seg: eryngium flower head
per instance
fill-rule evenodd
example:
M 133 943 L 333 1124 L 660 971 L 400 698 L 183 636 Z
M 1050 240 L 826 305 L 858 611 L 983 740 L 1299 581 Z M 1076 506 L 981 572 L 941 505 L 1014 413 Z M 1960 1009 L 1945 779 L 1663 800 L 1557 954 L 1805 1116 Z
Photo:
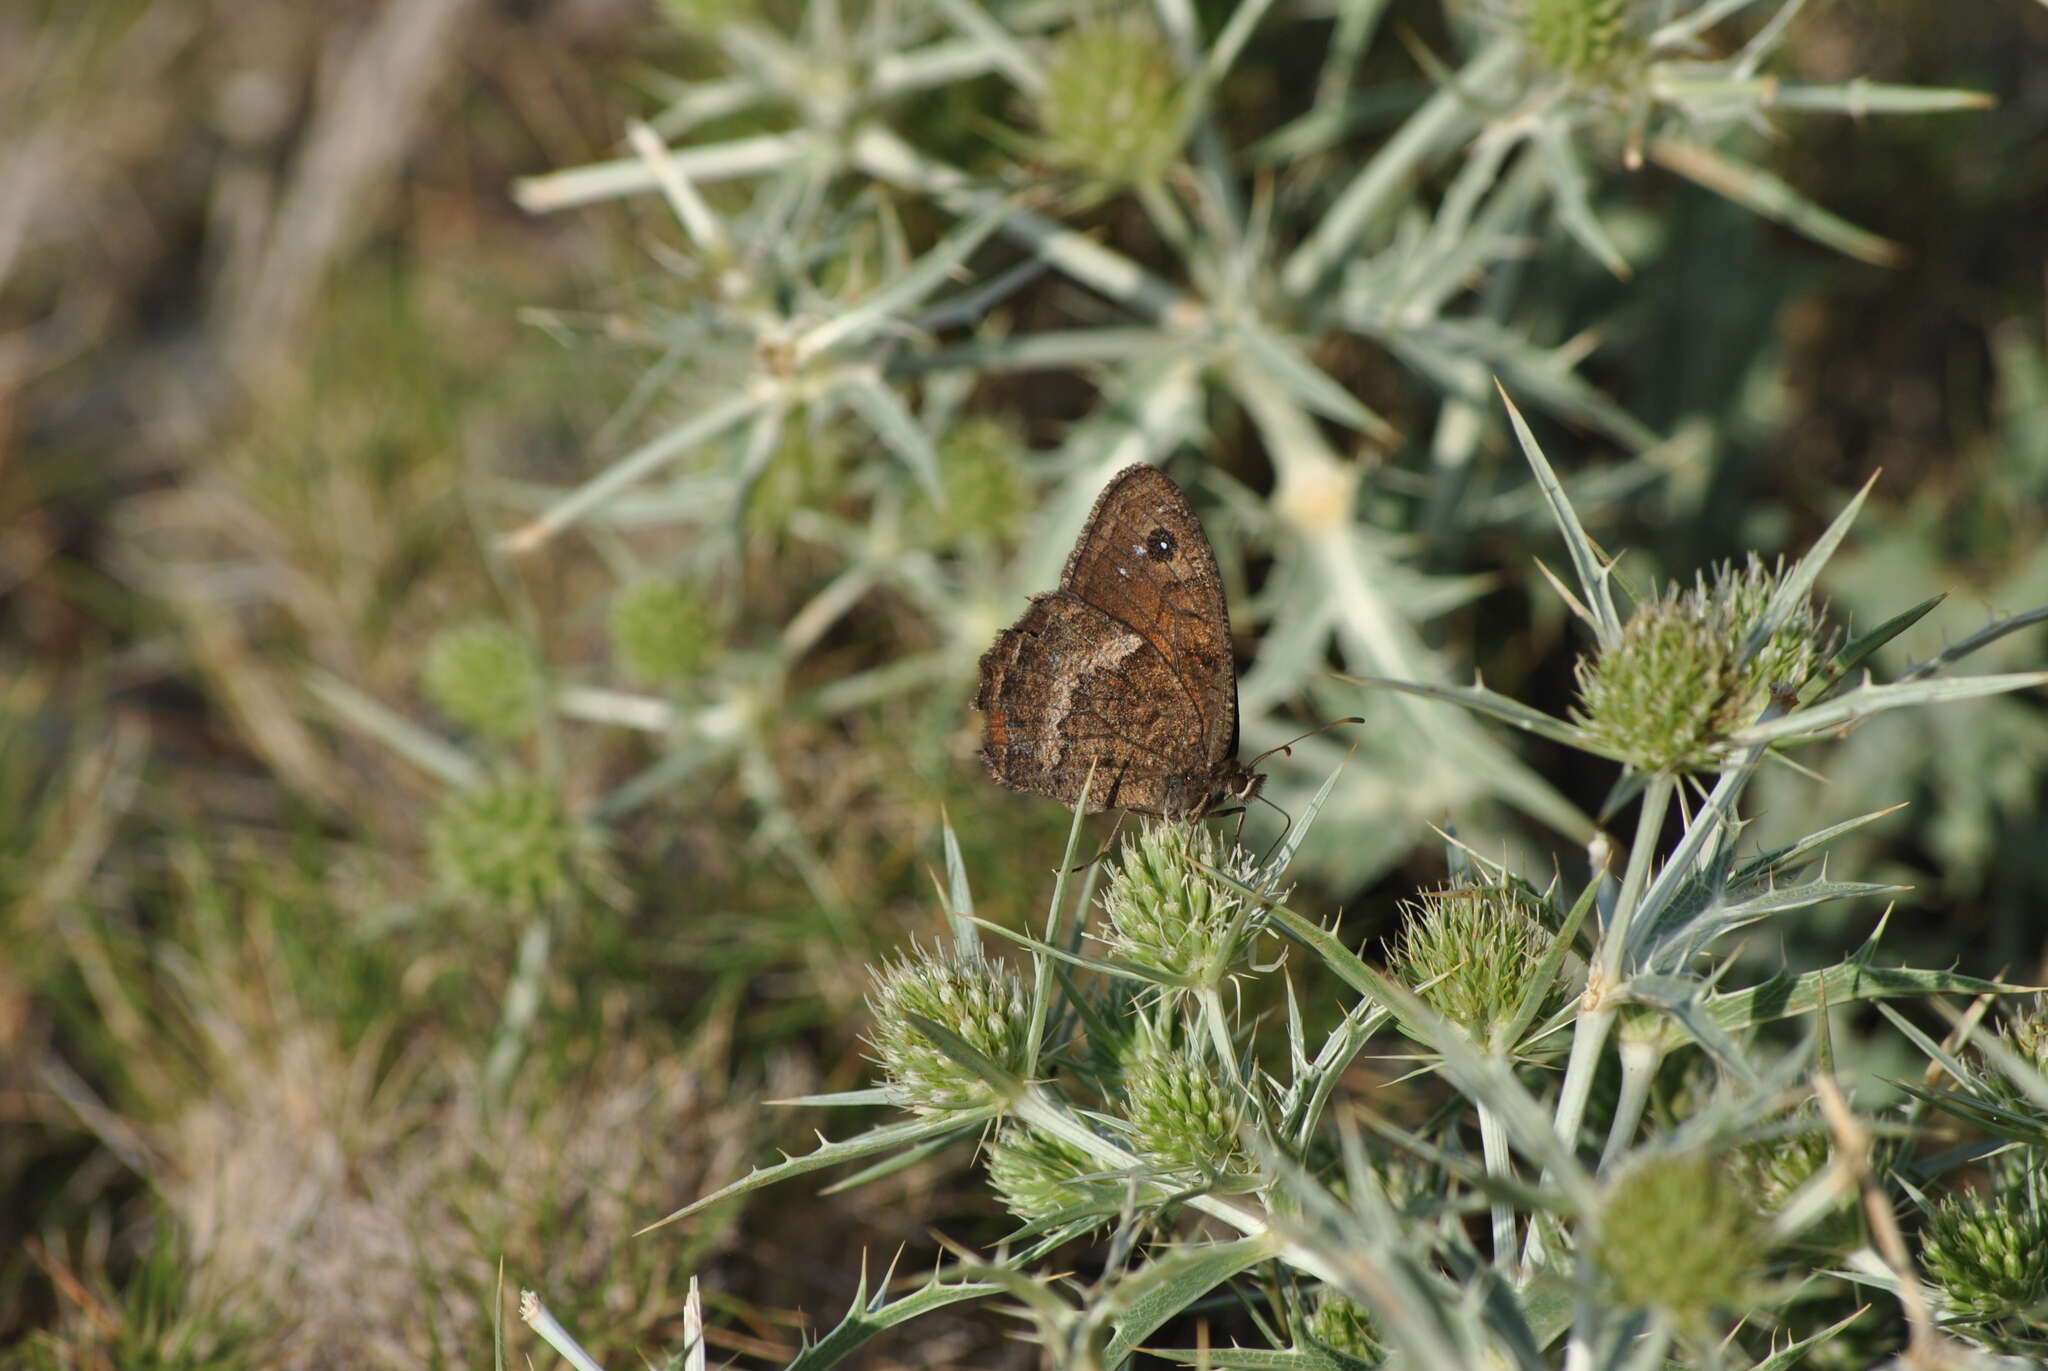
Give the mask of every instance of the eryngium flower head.
M 1752 654 L 1742 655 L 1778 583 L 1778 575 L 1752 556 L 1740 574 L 1725 565 L 1687 592 L 1674 587 L 1637 607 L 1615 645 L 1577 663 L 1579 705 L 1573 715 L 1599 745 L 1637 770 L 1672 774 L 1713 770 L 1726 755 L 1728 735 L 1758 720 L 1776 685 L 1799 686 L 1824 662 L 1833 644 L 1810 603 L 1802 603 Z
M 711 614 L 701 595 L 688 582 L 656 577 L 625 587 L 614 597 L 607 620 L 614 653 L 628 673 L 645 682 L 667 684 L 687 679 L 702 661 L 715 640 Z
M 1037 100 L 1037 116 L 1042 132 L 1035 149 L 1046 162 L 1085 178 L 1095 192 L 1105 194 L 1163 176 L 1178 154 L 1183 135 L 1181 83 L 1171 54 L 1155 25 L 1139 12 L 1113 18 L 1086 20 L 1064 33 L 1045 62 L 1045 82 Z
M 2026 1312 L 2048 1300 L 2048 1203 L 2044 1203 L 2041 1173 L 2017 1174 L 2009 1169 L 1996 1177 L 1988 1193 L 1945 1196 L 1934 1205 L 1923 1228 L 1921 1261 L 1927 1275 L 1957 1311 L 1987 1322 Z
M 1490 1044 L 1493 1033 L 1514 1013 L 1548 947 L 1550 939 L 1517 887 L 1505 883 L 1486 887 L 1458 886 L 1424 893 L 1419 903 L 1403 903 L 1405 921 L 1401 937 L 1389 956 L 1390 969 L 1436 1011 L 1465 1030 L 1476 1043 Z M 1554 985 L 1547 994 L 1552 1004 L 1562 1001 L 1563 988 Z
M 1375 1319 L 1368 1309 L 1340 1293 L 1325 1290 L 1307 1322 L 1307 1335 L 1317 1343 L 1364 1362 L 1377 1364 L 1386 1354 Z
M 989 1149 L 986 1163 L 990 1184 L 1009 1212 L 1028 1223 L 1081 1209 L 1096 1211 L 1096 1222 L 1106 1222 L 1121 1212 L 1126 1186 L 1120 1181 L 1103 1175 L 1103 1167 L 1080 1148 L 1060 1138 L 1012 1124 L 1005 1126 Z
M 1163 1172 L 1192 1172 L 1208 1178 L 1247 1173 L 1251 1166 L 1240 1137 L 1246 1104 L 1241 1087 L 1223 1078 L 1205 1058 L 1189 1050 L 1145 1044 L 1136 1048 L 1126 1062 L 1123 1080 L 1125 1117 L 1130 1126 L 1132 1149 Z
M 556 786 L 542 777 L 514 773 L 473 788 L 449 791 L 427 827 L 432 864 L 444 885 L 473 901 L 520 915 L 563 904 L 586 878 L 600 875 L 603 856 L 598 832 L 572 818 L 563 805 Z
M 446 715 L 480 735 L 503 740 L 521 737 L 539 721 L 546 704 L 546 684 L 537 655 L 517 629 L 499 620 L 479 619 L 441 630 L 429 646 L 421 671 L 422 686 L 430 701 Z
M 1522 36 L 1529 50 L 1546 65 L 1564 75 L 1576 78 L 1598 78 L 1609 72 L 1620 58 L 1633 49 L 1628 21 L 1631 0 L 1528 0 L 1522 19 Z
M 1023 985 L 1013 970 L 977 955 L 960 956 L 916 953 L 886 966 L 868 1000 L 875 1022 L 869 1036 L 872 1058 L 884 1073 L 891 1098 L 902 1107 L 929 1116 L 1001 1103 L 996 1088 L 970 1067 L 951 1056 L 915 1021 L 922 1018 L 947 1030 L 1000 1070 L 1020 1078 L 1027 1068 L 1029 1022 Z
M 1687 1329 L 1702 1329 L 1712 1311 L 1744 1308 L 1760 1281 L 1764 1247 L 1755 1206 L 1715 1160 L 1700 1153 L 1646 1158 L 1622 1173 L 1609 1188 L 1601 1209 L 1594 1259 L 1616 1297 L 1626 1305 L 1664 1310 Z
M 1192 988 L 1219 984 L 1243 950 L 1247 921 L 1243 899 L 1199 870 L 1198 863 L 1226 869 L 1214 831 L 1196 823 L 1153 822 L 1125 844 L 1101 901 L 1108 923 L 1103 938 L 1108 955 L 1147 968 L 1177 987 Z

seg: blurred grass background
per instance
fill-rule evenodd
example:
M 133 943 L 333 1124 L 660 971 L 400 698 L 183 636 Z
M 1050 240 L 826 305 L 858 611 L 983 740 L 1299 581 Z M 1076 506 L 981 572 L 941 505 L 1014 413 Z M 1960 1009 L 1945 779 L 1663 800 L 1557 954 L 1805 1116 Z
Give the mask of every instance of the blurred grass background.
M 798 25 L 795 10 L 563 0 L 259 5 L 108 0 L 0 13 L 0 1099 L 0 1342 L 18 1365 L 408 1365 L 485 1357 L 501 1261 L 613 1362 L 677 1341 L 682 1284 L 699 1274 L 726 1331 L 713 1353 L 788 1359 L 805 1327 L 837 1318 L 862 1254 L 930 1257 L 932 1228 L 972 1234 L 990 1206 L 931 1160 L 841 1197 L 785 1186 L 707 1224 L 628 1236 L 813 1125 L 763 1100 L 861 1085 L 864 964 L 940 927 L 930 876 L 945 811 L 991 918 L 1035 909 L 1068 819 L 983 781 L 970 700 L 974 654 L 1022 603 L 997 593 L 1003 567 L 1039 556 L 1045 453 L 1115 403 L 1060 367 L 976 376 L 944 448 L 945 508 L 885 484 L 845 424 L 789 427 L 728 539 L 647 516 L 517 553 L 502 538 L 629 447 L 651 383 L 671 416 L 717 403 L 753 363 L 746 340 L 693 339 L 687 365 L 645 380 L 707 284 L 673 268 L 674 224 L 652 198 L 533 218 L 514 207 L 513 179 L 621 155 L 620 128 L 727 63 L 733 22 Z M 1561 235 L 1536 236 L 1521 270 L 1523 328 L 1547 345 L 1597 331 L 1584 374 L 1685 455 L 1660 468 L 1587 429 L 1545 432 L 1609 546 L 1653 549 L 1640 583 L 1744 552 L 1798 550 L 1872 470 L 1885 475 L 1823 587 L 1839 615 L 1865 625 L 1940 590 L 1952 601 L 1906 641 L 1923 656 L 1995 615 L 2048 603 L 2048 259 L 2048 11 L 2035 4 L 1808 5 L 1785 35 L 1784 74 L 1980 89 L 1995 108 L 1920 118 L 1784 118 L 1751 152 L 1805 195 L 1904 248 L 1888 269 L 1833 254 L 1670 175 L 1602 168 L 1595 199 L 1635 274 L 1620 282 Z M 1763 792 L 1803 830 L 1899 799 L 1913 804 L 1862 840 L 1862 878 L 1913 884 L 1888 946 L 1921 964 L 2040 974 L 2048 869 L 2041 811 L 2048 731 L 2038 700 L 2016 698 L 1886 720 L 1839 744 L 1828 787 L 1780 772 Z M 1417 573 L 1487 579 L 1429 631 L 1444 659 L 1554 713 L 1568 706 L 1573 635 L 1530 560 L 1553 554 L 1508 449 L 1490 442 L 1458 518 L 1433 527 L 1413 512 L 1415 444 L 1364 445 L 1365 515 L 1403 528 Z M 988 79 L 952 83 L 903 114 L 922 149 L 979 171 L 1054 155 L 1007 92 Z M 1316 905 L 1346 908 L 1348 938 L 1385 935 L 1394 900 L 1441 873 L 1438 846 L 1393 829 L 1377 865 L 1311 867 Z M 1247 141 L 1289 118 L 1320 23 L 1313 6 L 1241 60 L 1216 116 Z M 887 268 L 897 230 L 920 252 L 946 227 L 909 203 L 855 206 L 813 279 L 833 290 Z M 1028 1365 L 993 1317 L 929 1318 L 888 1353 L 915 1365 Z M 1411 47 L 1382 34 L 1359 82 L 1394 103 L 1325 157 L 1351 167 L 1429 86 Z M 1430 411 L 1381 356 L 1353 341 L 1316 360 L 1411 436 Z M 1250 508 L 1273 481 L 1250 425 L 1216 419 L 1208 507 Z M 1069 221 L 1149 265 L 1172 256 L 1125 200 L 1068 188 Z M 1026 282 L 1003 307 L 1016 333 L 1099 311 L 1054 278 Z M 1243 632 L 1272 566 L 1233 519 L 1216 528 Z M 631 713 L 651 699 L 713 721 L 746 745 L 670 747 Z M 491 690 L 532 673 L 534 718 L 516 688 L 464 721 L 465 666 L 446 631 L 467 626 Z M 974 567 L 988 599 L 936 613 L 919 557 Z M 1515 746 L 1578 807 L 1596 810 L 1607 783 Z M 2038 665 L 2039 631 L 2006 640 L 1984 670 Z M 619 629 L 626 591 L 652 591 L 652 640 Z M 1443 43 L 1437 8 L 1395 4 L 1391 22 Z M 879 538 L 900 574 L 848 577 L 874 549 Z

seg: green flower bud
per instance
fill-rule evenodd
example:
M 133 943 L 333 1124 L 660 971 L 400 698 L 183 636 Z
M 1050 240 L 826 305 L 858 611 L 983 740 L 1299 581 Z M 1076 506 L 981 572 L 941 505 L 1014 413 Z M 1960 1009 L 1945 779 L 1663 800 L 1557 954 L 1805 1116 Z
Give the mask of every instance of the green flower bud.
M 1664 595 L 1638 606 L 1615 646 L 1577 664 L 1580 705 L 1574 716 L 1599 744 L 1638 770 L 1671 774 L 1712 770 L 1726 757 L 1728 734 L 1757 721 L 1776 685 L 1800 686 L 1826 659 L 1832 645 L 1810 603 L 1803 605 L 1746 661 L 1741 655 L 1777 584 L 1777 575 L 1752 557 L 1742 573 L 1719 567 L 1711 584 L 1701 580 L 1687 593 L 1670 586 Z
M 1306 1332 L 1313 1341 L 1342 1354 L 1365 1362 L 1376 1363 L 1384 1359 L 1386 1352 L 1376 1321 L 1368 1309 L 1342 1294 L 1326 1290 L 1321 1296 L 1307 1322 Z
M 1630 0 L 1529 0 L 1523 18 L 1522 35 L 1531 52 L 1550 68 L 1571 77 L 1597 77 L 1609 71 L 1619 58 L 1633 49 L 1628 24 Z
M 1483 887 L 1451 887 L 1424 894 L 1419 903 L 1403 903 L 1405 922 L 1400 939 L 1389 954 L 1389 968 L 1435 1010 L 1464 1030 L 1476 1042 L 1490 1045 L 1496 1029 L 1504 1025 L 1525 994 L 1531 978 L 1549 948 L 1550 938 L 1519 888 L 1506 883 Z M 1561 1005 L 1566 988 L 1556 984 L 1547 992 L 1546 1009 Z
M 559 905 L 573 895 L 586 868 L 600 856 L 594 831 L 576 822 L 563 807 L 555 786 L 538 777 L 514 774 L 475 788 L 448 791 L 428 826 L 432 864 L 444 885 L 478 903 L 522 914 Z
M 1746 1145 L 1729 1160 L 1730 1173 L 1740 1189 L 1749 1194 L 1761 1215 L 1776 1214 L 1803 1187 L 1825 1168 L 1832 1154 L 1827 1136 L 1816 1132 L 1801 1132 Z
M 990 1184 L 1009 1212 L 1028 1223 L 1084 1207 L 1097 1210 L 1103 1223 L 1121 1213 L 1127 1188 L 1121 1180 L 1104 1176 L 1102 1165 L 1068 1141 L 1023 1127 L 1006 1125 L 988 1150 L 986 1163 Z
M 644 681 L 667 683 L 687 679 L 703 660 L 714 641 L 713 617 L 698 592 L 684 581 L 653 578 L 622 589 L 611 602 L 608 626 L 615 655 L 632 675 Z
M 2044 1204 L 2038 1171 L 2030 1175 L 2008 1174 L 1997 1178 L 1988 1194 L 1947 1195 L 1936 1203 L 1923 1228 L 1921 1259 L 1925 1272 L 1956 1310 L 1979 1320 L 1994 1321 L 2030 1310 L 2048 1299 L 2048 1204 Z
M 1001 1070 L 1020 1078 L 1027 1067 L 1029 1022 L 1023 985 L 1013 970 L 975 955 L 964 957 L 916 954 L 885 966 L 868 1001 L 875 1021 L 868 1040 L 894 1102 L 926 1117 L 1000 1103 L 994 1087 L 928 1037 L 912 1016 L 945 1028 Z
M 1746 1308 L 1762 1274 L 1763 1249 L 1761 1227 L 1752 1202 L 1711 1157 L 1691 1154 L 1647 1158 L 1628 1169 L 1611 1184 L 1601 1208 L 1594 1260 L 1622 1304 L 1665 1310 L 1687 1329 L 1702 1329 L 1713 1311 Z
M 1149 1045 L 1139 1047 L 1126 1061 L 1124 1075 L 1125 1117 L 1130 1126 L 1132 1149 L 1165 1172 L 1191 1172 L 1210 1178 L 1248 1173 L 1252 1166 L 1239 1136 L 1246 1113 L 1245 1093 L 1235 1083 L 1221 1079 L 1207 1060 L 1189 1051 Z
M 548 694 L 540 662 L 525 638 L 510 624 L 484 618 L 444 629 L 435 636 L 422 667 L 422 686 L 429 699 L 443 713 L 479 735 L 506 741 L 524 735 L 541 719 Z
M 1162 177 L 1178 155 L 1184 134 L 1179 76 L 1171 55 L 1152 22 L 1135 12 L 1111 19 L 1083 22 L 1062 35 L 1045 63 L 1045 83 L 1036 103 L 1042 135 L 1036 150 L 1046 162 L 1084 177 L 1105 193 Z
M 1214 831 L 1199 824 L 1151 822 L 1125 843 L 1101 900 L 1107 923 L 1102 939 L 1110 956 L 1148 968 L 1175 987 L 1194 988 L 1219 984 L 1244 953 L 1249 920 L 1243 899 L 1202 872 L 1196 863 L 1233 871 L 1222 855 L 1220 841 Z M 1250 857 L 1238 858 L 1234 873 L 1248 879 Z

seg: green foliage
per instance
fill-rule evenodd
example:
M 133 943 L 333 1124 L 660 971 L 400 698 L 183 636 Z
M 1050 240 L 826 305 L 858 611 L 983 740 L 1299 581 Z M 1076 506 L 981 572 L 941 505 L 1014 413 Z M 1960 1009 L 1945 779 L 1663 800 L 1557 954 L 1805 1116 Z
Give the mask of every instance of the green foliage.
M 629 6 L 400 32 L 327 8 L 43 5 L 1 23 L 0 102 L 20 124 L 5 264 L 10 480 L 0 484 L 0 961 L 17 1128 L 0 1162 L 35 1255 L 0 1255 L 0 1341 L 32 1365 L 479 1361 L 512 1284 L 544 1277 L 604 1363 L 704 1363 L 691 1320 L 744 1322 L 764 1361 L 855 1362 L 889 1330 L 965 1364 L 1003 1364 L 1013 1326 L 965 1302 L 1001 1300 L 1055 1365 L 1785 1367 L 1977 1350 L 2039 1356 L 2024 1180 L 2048 1142 L 2038 1015 L 1997 1029 L 1867 1003 L 2002 988 L 1952 972 L 1959 942 L 1979 970 L 2030 961 L 2048 862 L 2038 840 L 2047 729 L 2026 617 L 1893 661 L 1937 589 L 1960 606 L 2048 601 L 2044 362 L 2022 98 L 1885 83 L 1955 74 L 2019 92 L 2026 48 L 1924 5 L 1896 27 L 1853 5 L 1491 0 L 1471 6 L 667 0 L 668 32 L 622 30 Z M 1358 710 L 1370 721 L 1260 763 L 1296 823 L 1276 846 L 1272 813 L 1247 818 L 1252 853 L 1209 831 L 1137 826 L 1100 864 L 1070 851 L 1048 906 L 1040 880 L 1068 817 L 979 784 L 967 708 L 977 658 L 1026 596 L 1050 585 L 1102 474 L 1132 460 L 1169 463 L 1216 543 L 1241 653 L 1244 752 Z M 1595 1256 L 1625 1233 L 1609 1202 L 1664 1157 L 1725 1167 L 1756 1210 L 1748 1241 L 1770 1266 L 1626 1306 Z M 925 1281 L 852 1269 L 862 1245 L 925 1230 L 965 1241 L 950 1161 L 980 1157 L 1007 1242 Z M 1817 554 L 1632 598 L 1601 542 L 1636 541 L 1658 584 L 1750 544 L 1775 555 L 1854 470 L 1887 480 Z M 929 913 L 925 846 L 944 806 L 952 956 L 862 965 Z M 759 1102 L 896 1111 L 863 1132 L 731 1178 L 816 1118 Z M 880 1211 L 768 1186 L 845 1164 L 893 1179 Z M 555 224 L 513 223 L 501 168 L 595 160 L 520 184 L 534 212 L 591 207 Z M 1871 1213 L 1924 1204 L 1910 1276 Z M 884 1085 L 847 1091 L 864 990 Z M 1442 875 L 1385 942 L 1349 922 Z M 1585 694 L 1563 718 L 1538 698 L 1583 646 Z M 845 1318 L 809 1336 L 776 1323 L 850 1289 Z M 671 1321 L 693 1269 L 745 1274 Z M 1046 907 L 1005 964 L 969 950 Z M 1672 1246 L 1735 1230 L 1719 1197 Z M 1562 608 L 1523 584 L 1569 555 Z M 692 1221 L 622 1242 L 681 1195 Z
M 2038 1172 L 2004 1164 L 1987 1198 L 1966 1193 L 1968 1151 L 1879 1150 L 1835 1083 L 1835 1062 L 1762 1030 L 1852 999 L 2010 993 L 2015 988 L 1941 972 L 1876 969 L 1876 937 L 1801 993 L 1787 974 L 1742 984 L 1739 928 L 1886 887 L 1795 875 L 1855 823 L 1748 856 L 1737 853 L 1744 790 L 1766 750 L 1831 720 L 2036 685 L 2040 674 L 1863 686 L 1832 698 L 1795 689 L 1828 653 L 1804 596 L 1858 507 L 1853 502 L 1806 557 L 1767 575 L 1757 565 L 1645 606 L 1707 660 L 1672 679 L 1713 685 L 1715 729 L 1694 734 L 1702 788 L 1670 840 L 1663 825 L 1679 781 L 1670 765 L 1642 769 L 1637 834 L 1620 884 L 1598 870 L 1568 906 L 1500 864 L 1457 853 L 1468 878 L 1413 903 L 1384 973 L 1280 899 L 1287 846 L 1263 866 L 1192 824 L 1150 823 L 1129 837 L 1100 896 L 1100 959 L 1081 951 L 1089 909 L 1068 907 L 1063 876 L 1044 939 L 1006 933 L 1037 962 L 1029 987 L 975 953 L 895 962 L 877 974 L 874 1042 L 891 1101 L 917 1115 L 1000 1121 L 984 1157 L 992 1187 L 1032 1245 L 952 1274 L 992 1281 L 1021 1302 L 1057 1364 L 1111 1363 L 1227 1284 L 1249 1306 L 1306 1311 L 1218 1365 L 1352 1365 L 1390 1356 L 1433 1367 L 1492 1365 L 1514 1347 L 1546 1363 L 1786 1365 L 1858 1324 L 1863 1296 L 1841 1273 L 1871 1260 L 1845 1197 L 1845 1174 L 1916 1199 L 1935 1180 L 1949 1192 L 1929 1208 L 1922 1251 L 1952 1310 L 1945 1334 L 1991 1350 L 2048 1350 L 2031 1318 L 2045 1278 Z M 2048 1123 L 2048 1081 L 2034 1077 L 2031 1018 L 1982 1043 L 2021 1088 L 1997 1108 L 1964 1063 L 1882 1005 L 1910 1043 L 1977 1093 L 1927 1099 L 2017 1137 Z M 1424 1065 L 1427 1121 L 1399 1124 L 1372 1098 L 1335 1099 L 1371 1039 L 1396 1026 Z M 1580 584 L 1566 592 L 1613 652 L 1635 644 L 1568 500 L 1551 496 Z M 1055 1249 L 1108 1226 L 1125 1263 L 1069 1302 L 1047 1266 Z M 1307 1020 L 1288 957 L 1250 955 L 1262 939 L 1285 939 L 1359 996 L 1340 1015 Z M 749 1177 L 746 1188 L 882 1149 L 929 1145 L 929 1128 L 888 1124 Z M 1248 990 L 1270 979 L 1289 1009 L 1281 1025 L 1248 1010 Z M 1598 757 L 1617 751 L 1600 728 L 1544 725 Z M 949 832 L 953 906 L 973 903 Z M 1509 707 L 1477 689 L 1442 697 L 1509 716 Z M 1936 1336 L 1920 1302 L 1900 1296 L 1917 1339 Z M 1522 1072 L 1539 1054 L 1565 1061 L 1559 1077 Z M 1749 715 L 1783 674 L 1771 718 Z M 1862 1105 L 1876 1120 L 1897 1109 L 1896 1096 Z M 1680 1082 L 1647 1107 L 1667 1064 Z M 1533 471 L 1550 469 L 1524 427 Z M 1592 1089 L 1612 1060 L 1619 1088 Z M 1237 1235 L 1211 1238 L 1190 1217 Z

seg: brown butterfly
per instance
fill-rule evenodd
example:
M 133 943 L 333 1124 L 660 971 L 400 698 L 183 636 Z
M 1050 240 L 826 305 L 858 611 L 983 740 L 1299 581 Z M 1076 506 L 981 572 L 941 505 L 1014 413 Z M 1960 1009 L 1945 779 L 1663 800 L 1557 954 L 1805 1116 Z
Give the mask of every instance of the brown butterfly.
M 1054 591 L 1034 597 L 1024 615 L 982 656 L 976 707 L 985 715 L 984 761 L 995 780 L 1008 788 L 1073 804 L 1095 768 L 1086 808 L 1090 813 L 1112 808 L 1173 819 L 1199 819 L 1227 800 L 1250 801 L 1266 778 L 1238 762 L 1238 707 L 1229 615 L 1211 546 L 1185 494 L 1161 471 L 1140 463 L 1120 471 L 1101 492 Z

